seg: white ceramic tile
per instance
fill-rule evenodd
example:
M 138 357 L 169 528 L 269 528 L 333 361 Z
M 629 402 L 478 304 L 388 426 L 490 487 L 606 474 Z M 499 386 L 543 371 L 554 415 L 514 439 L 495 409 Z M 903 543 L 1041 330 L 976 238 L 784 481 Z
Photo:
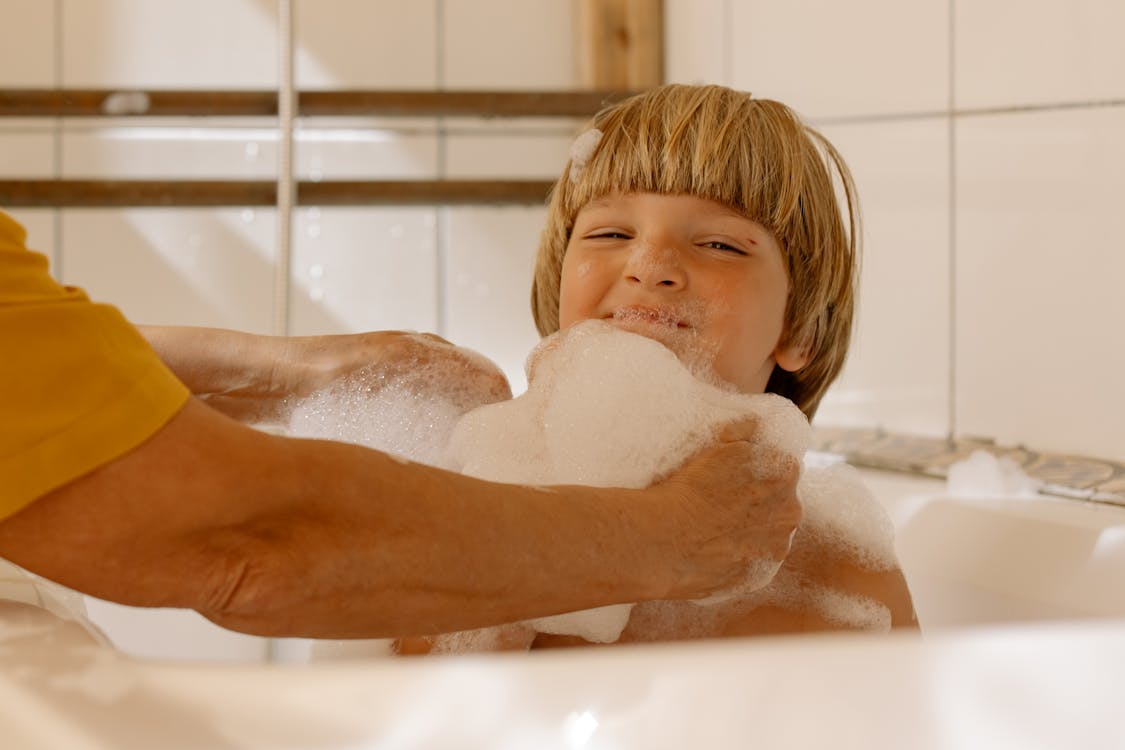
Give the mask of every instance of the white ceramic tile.
M 4 42 L 0 46 L 0 87 L 29 87 L 46 88 L 55 85 L 55 3 L 38 0 L 0 0 L 0 18 L 4 19 Z
M 295 161 L 297 174 L 302 179 L 434 179 L 438 171 L 438 140 L 436 126 L 432 120 L 344 120 L 333 118 L 302 118 L 295 133 Z
M 72 124 L 66 128 L 63 138 L 63 175 L 70 178 L 99 177 L 127 179 L 222 178 L 275 179 L 277 166 L 277 132 L 270 122 L 232 121 L 209 118 L 196 120 L 124 121 L 117 120 Z
M 1091 110 L 964 118 L 958 129 L 956 355 L 956 420 L 960 434 L 985 436 L 1042 450 L 1079 453 L 1119 460 L 1125 458 L 1125 347 L 1123 343 L 1125 256 L 1120 251 L 1120 237 L 1125 236 L 1125 214 L 1121 210 L 1121 196 L 1125 194 L 1125 111 L 1118 109 Z
M 273 209 L 134 209 L 130 210 L 68 210 L 64 216 L 62 266 L 64 282 L 84 287 L 93 299 L 114 304 L 134 323 L 214 326 L 271 333 L 273 310 L 273 266 L 276 250 L 276 221 Z
M 442 84 L 448 88 L 475 89 L 570 89 L 578 85 L 574 38 L 574 3 L 557 0 L 449 0 L 444 3 L 444 65 L 439 72 Z
M 455 343 L 479 351 L 500 365 L 507 374 L 513 390 L 517 394 L 527 388 L 522 364 L 539 339 L 530 312 L 530 288 L 535 255 L 546 214 L 545 208 L 506 207 L 490 208 L 444 208 L 445 276 L 445 336 Z
M 1120 42 L 1125 28 L 1125 4 L 1118 0 L 1076 0 L 1030 3 L 1019 0 L 969 0 L 956 3 L 956 105 L 962 107 L 1068 102 L 1125 97 L 1125 46 Z
M 450 134 L 447 139 L 447 176 L 455 178 L 498 178 L 557 179 L 566 161 L 576 130 L 551 133 L 510 131 L 500 124 L 488 132 Z
M 438 297 L 436 263 L 436 209 L 424 207 L 332 208 L 309 207 L 297 210 L 292 264 L 291 331 L 297 335 L 392 329 L 434 331 L 437 326 Z
M 274 87 L 277 83 L 278 57 L 276 3 L 254 0 L 83 0 L 66 3 L 63 11 L 64 83 L 70 87 L 205 88 L 233 89 Z
M 55 137 L 50 127 L 34 128 L 25 128 L 13 123 L 0 123 L 0 176 L 6 179 L 29 179 L 54 177 Z
M 855 0 L 846 3 L 835 0 L 794 0 L 786 3 L 767 0 L 742 0 L 732 3 L 732 85 L 756 95 L 781 100 L 806 116 L 819 117 L 942 110 L 948 106 L 948 0 Z M 699 44 L 714 44 L 716 40 L 700 39 Z
M 666 0 L 664 9 L 665 17 L 665 78 L 668 82 L 689 83 L 713 83 L 728 84 L 731 66 L 731 47 L 732 33 L 728 0 Z
M 436 86 L 436 6 L 434 2 L 403 2 L 399 0 L 297 0 L 294 5 L 294 30 L 297 50 L 296 75 L 300 88 L 406 88 L 427 89 Z
M 825 129 L 825 135 L 837 146 L 850 166 L 857 185 L 864 228 L 858 313 L 849 359 L 840 377 L 830 390 L 817 415 L 817 424 L 874 427 L 911 434 L 946 436 L 949 428 L 949 211 L 948 140 L 946 120 L 934 120 L 839 126 Z

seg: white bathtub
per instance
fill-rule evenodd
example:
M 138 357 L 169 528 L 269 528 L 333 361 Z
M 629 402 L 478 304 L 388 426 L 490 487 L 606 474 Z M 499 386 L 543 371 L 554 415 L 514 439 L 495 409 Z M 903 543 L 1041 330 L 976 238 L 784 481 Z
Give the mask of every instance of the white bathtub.
M 863 471 L 864 479 L 890 514 L 896 527 L 896 547 L 924 630 L 995 623 L 1094 618 L 1125 618 L 1125 507 L 1052 497 L 950 497 L 944 481 L 869 470 Z

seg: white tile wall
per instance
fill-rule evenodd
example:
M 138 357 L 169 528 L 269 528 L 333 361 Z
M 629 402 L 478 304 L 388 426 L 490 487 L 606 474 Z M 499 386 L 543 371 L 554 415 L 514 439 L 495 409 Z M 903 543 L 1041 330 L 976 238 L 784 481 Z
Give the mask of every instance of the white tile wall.
M 54 177 L 55 147 L 55 139 L 52 122 L 37 120 L 24 120 L 0 121 L 0 179 L 39 179 Z
M 1108 109 L 965 118 L 958 128 L 957 255 L 957 420 L 960 433 L 990 436 L 1044 450 L 1075 452 L 1115 459 L 1125 458 L 1125 335 L 1121 332 L 1125 315 L 1125 260 L 1120 239 L 1125 233 L 1125 215 L 1120 208 L 1125 189 L 1125 109 Z
M 54 41 L 55 3 L 42 0 L 0 0 L 0 18 L 4 19 L 4 42 L 0 46 L 0 87 L 31 87 L 46 88 L 55 85 L 55 48 Z
M 518 121 L 511 122 L 499 121 L 493 124 L 478 123 L 466 128 L 451 129 L 446 141 L 446 177 L 462 179 L 503 177 L 517 179 L 557 179 L 568 157 L 570 145 L 582 127 L 578 121 L 552 121 L 546 124 L 535 124 L 531 127 Z
M 446 259 L 444 299 L 446 324 L 443 334 L 453 342 L 477 350 L 504 368 L 515 394 L 527 389 L 523 366 L 527 355 L 539 340 L 530 312 L 530 285 L 538 241 L 546 216 L 546 208 L 502 207 L 491 208 L 468 207 L 443 209 L 445 255 Z
M 834 0 L 742 0 L 731 3 L 731 37 L 732 85 L 760 96 L 782 100 L 806 116 L 819 117 L 942 110 L 948 105 L 948 0 L 854 0 L 845 3 Z
M 577 87 L 577 65 L 574 55 L 574 3 L 557 0 L 447 0 L 443 3 L 444 48 L 440 82 L 447 88 L 472 89 L 567 89 Z
M 296 215 L 292 264 L 291 324 L 294 335 L 307 335 L 389 329 L 433 331 L 437 329 L 438 293 L 436 278 L 437 251 L 435 240 L 436 208 L 318 208 L 300 209 Z
M 437 127 L 433 120 L 353 118 L 317 118 L 301 118 L 295 132 L 295 168 L 299 178 L 310 180 L 333 179 L 338 180 L 361 179 L 434 179 L 438 172 L 438 146 Z
M 817 413 L 818 425 L 877 426 L 910 434 L 945 436 L 949 429 L 949 212 L 948 127 L 943 118 L 916 122 L 842 125 L 824 130 L 849 164 L 855 178 L 864 223 L 861 280 L 857 320 L 849 362 Z
M 333 88 L 433 88 L 437 82 L 436 59 L 436 4 L 431 0 L 297 0 L 294 4 L 294 28 L 297 50 L 295 67 L 298 86 L 304 89 Z
M 69 178 L 163 179 L 275 179 L 277 167 L 277 133 L 272 120 L 232 120 L 228 118 L 174 119 L 162 118 L 156 121 L 124 120 L 71 121 L 65 129 L 63 139 L 63 176 Z
M 266 333 L 271 332 L 273 297 L 273 266 L 276 249 L 276 221 L 273 209 L 132 209 L 128 210 L 70 210 L 64 213 L 62 267 L 64 282 L 85 288 L 93 299 L 114 304 L 134 323 L 217 326 Z
M 1119 0 L 1057 0 L 1026 3 L 1020 0 L 964 0 L 956 3 L 956 103 L 958 107 L 981 107 L 1014 104 L 1036 104 L 1125 98 L 1125 45 L 1121 44 L 1125 26 L 1125 4 Z
M 276 87 L 278 77 L 277 30 L 276 3 L 255 0 L 69 0 L 63 8 L 63 83 L 70 87 L 167 88 L 235 89 Z
M 665 0 L 665 81 L 680 83 L 716 83 L 729 85 L 731 45 L 732 32 L 728 10 L 730 6 L 729 0 Z

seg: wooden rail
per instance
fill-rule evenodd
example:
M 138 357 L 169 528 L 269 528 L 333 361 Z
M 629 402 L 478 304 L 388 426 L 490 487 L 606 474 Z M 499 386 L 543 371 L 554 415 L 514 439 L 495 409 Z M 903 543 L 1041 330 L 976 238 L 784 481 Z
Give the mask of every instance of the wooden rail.
M 406 117 L 457 116 L 477 117 L 589 117 L 606 105 L 631 95 L 628 91 L 444 91 L 335 90 L 298 92 L 297 116 L 373 116 Z M 215 117 L 242 116 L 276 116 L 278 112 L 277 91 L 197 91 L 82 89 L 0 89 L 0 117 L 106 117 L 200 116 Z
M 275 206 L 277 201 L 276 183 L 272 181 L 126 180 L 0 180 L 0 206 L 7 208 L 183 207 L 254 206 Z M 553 182 L 544 180 L 390 180 L 384 181 L 298 181 L 296 204 L 310 206 L 501 204 L 544 204 Z
M 434 117 L 451 116 L 499 118 L 524 117 L 590 117 L 602 107 L 630 95 L 631 91 L 431 91 L 344 90 L 299 92 L 296 110 L 301 117 L 338 116 Z M 0 117 L 65 117 L 69 118 L 198 116 L 203 117 L 276 117 L 279 111 L 277 91 L 57 89 L 0 89 Z M 207 180 L 0 180 L 0 207 L 158 207 L 275 206 L 277 188 L 275 181 Z M 297 205 L 543 204 L 552 183 L 545 180 L 300 181 L 297 186 Z

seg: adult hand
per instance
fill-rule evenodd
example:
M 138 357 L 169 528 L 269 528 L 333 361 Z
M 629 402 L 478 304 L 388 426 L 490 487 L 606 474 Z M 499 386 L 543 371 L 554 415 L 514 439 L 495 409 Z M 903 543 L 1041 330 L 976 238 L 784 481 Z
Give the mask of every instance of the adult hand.
M 375 392 L 388 384 L 402 381 L 402 375 L 430 370 L 440 373 L 442 387 L 472 393 L 477 402 L 510 398 L 511 394 L 506 378 L 495 364 L 471 350 L 458 348 L 436 335 L 397 331 L 382 331 L 352 334 L 299 337 L 273 337 L 220 329 L 181 327 L 140 327 L 141 331 L 176 375 L 198 396 L 211 407 L 241 421 L 253 423 L 282 423 L 291 408 L 305 398 L 326 389 L 338 386 Z
M 674 524 L 669 533 L 678 534 L 679 557 L 683 566 L 677 580 L 672 580 L 665 595 L 655 598 L 678 599 L 701 598 L 744 583 L 753 575 L 765 586 L 786 556 L 802 513 L 796 492 L 800 463 L 793 457 L 753 443 L 758 420 L 750 418 L 727 425 L 720 433 L 716 443 L 698 453 L 656 487 L 669 493 L 671 511 L 663 515 Z

